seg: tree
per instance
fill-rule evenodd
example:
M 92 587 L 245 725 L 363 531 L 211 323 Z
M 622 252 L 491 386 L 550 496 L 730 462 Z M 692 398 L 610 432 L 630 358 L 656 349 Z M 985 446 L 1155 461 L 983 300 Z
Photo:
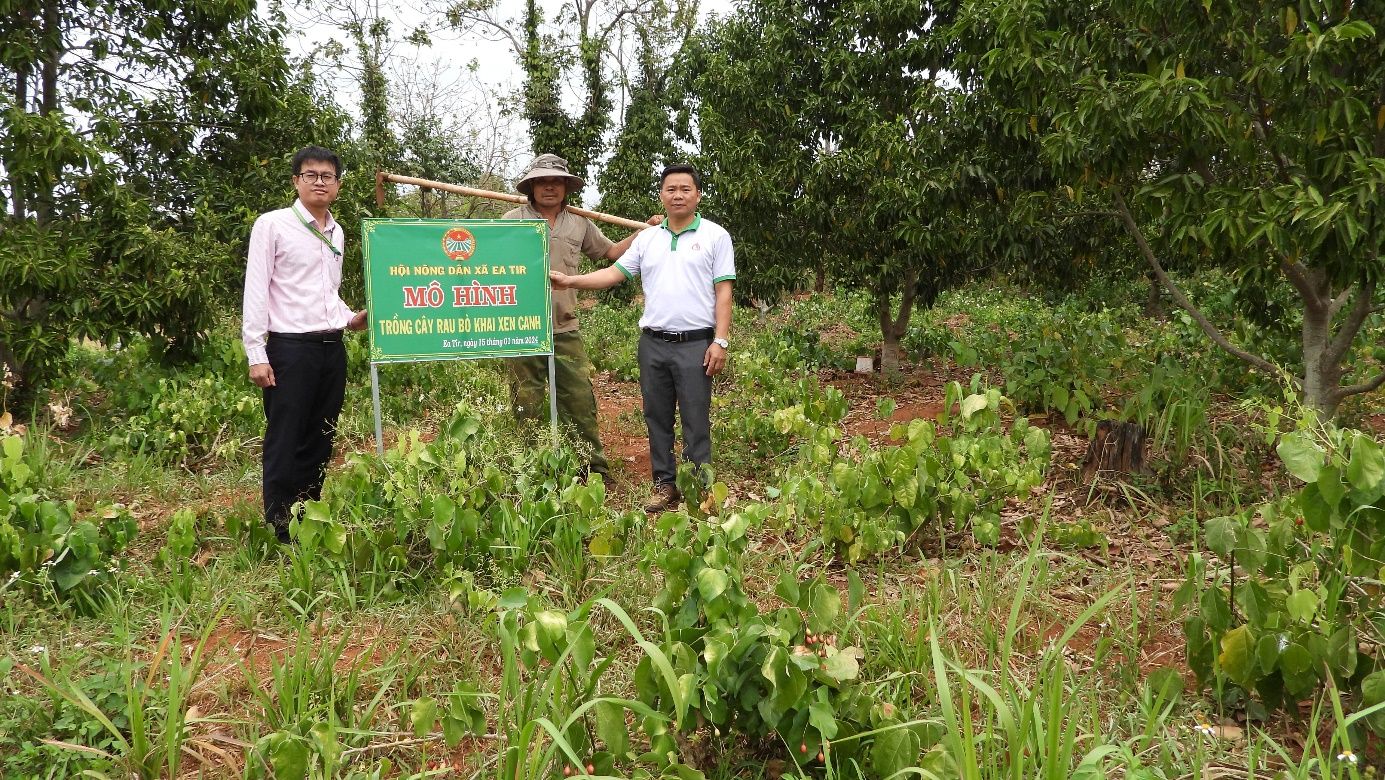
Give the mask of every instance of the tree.
M 964 159 L 952 153 L 947 129 L 966 118 L 959 111 L 961 96 L 938 78 L 947 52 L 933 45 L 930 29 L 948 9 L 928 5 L 922 9 L 876 0 L 754 0 L 704 35 L 696 52 L 701 154 L 715 197 L 709 208 L 722 216 L 739 240 L 740 286 L 760 297 L 800 288 L 808 269 L 825 268 L 836 284 L 869 290 L 875 299 L 882 335 L 882 369 L 897 371 L 900 343 L 916 305 L 929 305 L 945 286 L 969 275 L 979 262 L 975 213 L 969 208 L 979 191 Z
M 626 215 L 637 219 L 662 209 L 657 196 L 657 173 L 665 166 L 679 160 L 680 154 L 676 146 L 673 117 L 676 112 L 681 113 L 686 105 L 670 86 L 681 74 L 674 72 L 684 60 L 680 53 L 692 30 L 693 17 L 688 13 L 677 27 L 638 30 L 637 73 L 629 92 L 629 101 L 609 159 L 603 167 L 598 180 L 601 199 L 598 208 L 608 213 Z
M 1385 235 L 1379 191 L 1385 178 L 1385 41 L 1377 32 L 1385 17 L 1381 3 L 1322 4 L 1313 0 L 1279 6 L 1244 0 L 1188 6 L 1182 14 L 1143 0 L 1115 0 L 1079 5 L 1059 0 L 971 0 L 959 21 L 958 39 L 972 42 L 967 63 L 1003 105 L 1007 132 L 1041 144 L 1046 165 L 1081 197 L 1108 203 L 1155 277 L 1216 345 L 1270 376 L 1285 376 L 1307 405 L 1330 417 L 1344 398 L 1381 388 L 1385 373 L 1353 373 L 1347 359 L 1371 317 L 1381 312 L 1382 245 Z M 1224 266 L 1238 278 L 1243 295 L 1264 298 L 1274 285 L 1289 285 L 1300 307 L 1287 325 L 1298 329 L 1301 355 L 1265 354 L 1259 344 L 1238 344 L 1167 274 L 1166 265 L 1177 259 Z
M 528 123 L 533 154 L 554 153 L 567 159 L 571 172 L 585 178 L 602 156 L 613 121 L 612 93 L 618 82 L 615 71 L 623 71 L 624 41 L 641 36 L 642 31 L 674 28 L 696 17 L 696 0 L 675 0 L 672 6 L 665 0 L 565 0 L 550 29 L 539 0 L 525 0 L 523 15 L 511 23 L 496 18 L 496 0 L 475 0 L 455 6 L 450 15 L 454 27 L 487 30 L 509 41 L 525 74 L 523 92 L 516 111 Z M 579 85 L 575 110 L 568 110 L 564 87 L 567 75 L 575 69 Z
M 4 171 L 4 224 L 0 240 L 0 358 L 19 379 L 11 404 L 22 409 L 26 398 L 54 375 L 73 336 L 111 342 L 129 334 L 146 333 L 181 357 L 196 348 L 237 277 L 239 251 L 249 227 L 246 216 L 261 211 L 269 192 L 246 184 L 264 180 L 289 136 L 296 144 L 325 139 L 333 133 L 333 115 L 314 106 L 311 87 L 285 59 L 282 19 L 262 19 L 251 1 L 182 0 L 158 5 L 96 0 L 69 3 L 5 0 L 0 5 L 0 161 Z
M 391 36 L 391 19 L 398 16 L 398 9 L 392 6 L 382 7 L 380 0 L 329 0 L 311 5 L 304 26 L 335 27 L 346 35 L 350 48 L 335 39 L 320 47 L 329 62 L 350 75 L 359 91 L 360 143 L 363 153 L 359 162 L 364 171 L 397 170 L 401 155 L 400 142 L 391 121 L 390 87 L 386 72 L 386 64 L 397 41 Z M 411 39 L 425 41 L 429 32 L 426 28 L 417 28 L 408 34 Z

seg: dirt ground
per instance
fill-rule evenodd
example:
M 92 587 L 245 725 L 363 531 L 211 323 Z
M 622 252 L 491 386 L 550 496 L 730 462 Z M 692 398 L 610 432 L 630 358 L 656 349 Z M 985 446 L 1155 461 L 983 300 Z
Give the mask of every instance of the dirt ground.
M 1145 675 L 1162 668 L 1177 669 L 1191 687 L 1194 682 L 1185 660 L 1185 648 L 1178 625 L 1154 618 L 1166 612 L 1158 607 L 1168 599 L 1180 581 L 1169 578 L 1169 564 L 1181 554 L 1164 529 L 1174 520 L 1156 505 L 1132 506 L 1103 486 L 1093 487 L 1082 482 L 1079 466 L 1088 444 L 1087 437 L 1044 415 L 1034 415 L 1030 423 L 1049 429 L 1054 454 L 1047 482 L 1038 493 L 1053 492 L 1051 515 L 1056 522 L 1087 522 L 1103 536 L 1103 545 L 1069 551 L 1099 566 L 1128 570 L 1137 582 L 1144 611 L 1152 620 L 1132 659 Z M 844 438 L 863 436 L 877 446 L 888 445 L 890 426 L 919 418 L 934 419 L 942 412 L 946 383 L 970 379 L 949 364 L 908 366 L 899 381 L 889 382 L 879 375 L 832 371 L 821 373 L 819 379 L 844 393 L 850 408 L 841 422 Z M 648 444 L 643 428 L 638 384 L 619 381 L 604 372 L 595 381 L 602 439 L 612 466 L 613 495 L 640 494 L 650 479 Z M 1099 625 L 1088 625 L 1071 642 L 1071 651 L 1079 656 L 1092 650 L 1101 638 Z M 1016 522 L 1005 523 L 999 547 L 1003 550 L 1027 547 Z M 877 401 L 887 396 L 898 404 L 888 420 L 878 419 Z M 1082 611 L 1089 601 L 1079 582 L 1074 584 L 1073 615 Z M 1005 514 L 1008 520 L 1033 511 L 1033 507 L 1014 500 Z M 1042 629 L 1047 639 L 1056 638 L 1068 624 L 1060 620 Z M 743 485 L 736 493 L 758 494 L 757 486 Z

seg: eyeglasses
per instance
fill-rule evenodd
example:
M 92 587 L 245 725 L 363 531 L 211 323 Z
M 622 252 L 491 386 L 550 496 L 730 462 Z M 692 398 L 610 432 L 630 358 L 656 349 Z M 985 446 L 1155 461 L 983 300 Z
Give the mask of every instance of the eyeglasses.
M 322 173 L 310 171 L 295 174 L 304 181 L 311 183 L 318 183 L 331 184 L 337 182 L 339 178 L 335 173 Z

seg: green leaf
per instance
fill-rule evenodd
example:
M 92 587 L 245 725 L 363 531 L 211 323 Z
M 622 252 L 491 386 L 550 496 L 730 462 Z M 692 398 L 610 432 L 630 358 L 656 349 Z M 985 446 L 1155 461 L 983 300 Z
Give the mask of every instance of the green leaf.
M 1363 492 L 1374 491 L 1385 477 L 1385 457 L 1380 448 L 1370 436 L 1358 433 L 1353 440 L 1350 459 L 1347 468 L 1347 478 L 1356 489 Z
M 721 528 L 726 537 L 727 543 L 741 539 L 745 534 L 749 526 L 750 522 L 742 513 L 732 513 L 728 519 L 721 524 Z
M 848 647 L 836 652 L 830 652 L 824 661 L 824 673 L 832 679 L 840 682 L 855 679 L 859 674 L 859 665 L 857 659 L 861 651 L 854 647 Z
M 1324 452 L 1308 433 L 1303 431 L 1294 431 L 1282 437 L 1277 452 L 1282 461 L 1291 474 L 1305 482 L 1311 483 L 1316 482 L 1324 463 Z
M 1286 601 L 1286 608 L 1292 618 L 1306 624 L 1311 622 L 1318 606 L 1318 597 L 1313 591 L 1300 589 L 1291 594 Z
M 65 558 L 62 562 L 51 569 L 51 576 L 60 591 L 68 591 L 75 587 L 88 577 L 95 562 L 89 564 L 72 556 L 72 551 L 68 550 L 69 557 Z
M 809 722 L 819 733 L 823 739 L 830 740 L 835 738 L 838 730 L 837 723 L 832 708 L 827 704 L 820 702 L 815 702 L 809 706 Z
M 415 738 L 420 738 L 432 732 L 436 721 L 437 704 L 436 700 L 430 697 L 425 697 L 414 701 L 411 707 L 409 717 Z
M 675 780 L 705 780 L 705 774 L 701 771 L 681 763 L 672 763 L 664 771 L 664 777 L 671 777 Z
M 1236 544 L 1237 534 L 1240 529 L 1239 521 L 1232 517 L 1218 517 L 1208 521 L 1205 530 L 1205 541 L 1209 549 L 1223 556 L 1230 556 L 1234 551 Z
M 780 575 L 775 587 L 775 593 L 786 602 L 795 606 L 799 606 L 801 593 L 796 573 L 791 569 L 785 569 Z
M 318 756 L 322 759 L 327 776 L 334 774 L 330 769 L 335 767 L 339 760 L 342 752 L 342 748 L 337 738 L 337 732 L 335 727 L 328 723 L 319 722 L 313 725 L 310 731 L 311 740 Z
M 527 605 L 528 601 L 529 595 L 526 589 L 522 587 L 513 587 L 507 589 L 501 593 L 497 605 L 499 609 L 506 610 L 521 609 Z
M 860 608 L 864 605 L 866 592 L 865 586 L 861 578 L 855 569 L 848 569 L 847 573 L 848 591 L 848 612 L 854 616 Z
M 729 495 L 729 487 L 723 482 L 714 482 L 710 489 L 714 501 L 717 506 L 724 505 Z
M 963 419 L 968 419 L 976 413 L 987 408 L 987 397 L 983 394 L 973 394 L 962 400 L 960 404 L 960 412 Z
M 1342 475 L 1340 470 L 1337 466 L 1329 464 L 1323 467 L 1316 482 L 1319 493 L 1328 506 L 1335 508 L 1346 492 L 1346 486 L 1342 481 Z
M 1282 634 L 1275 633 L 1261 636 L 1256 644 L 1256 658 L 1260 671 L 1265 674 L 1270 674 L 1277 668 L 1281 651 L 1280 645 Z
M 1299 503 L 1306 525 L 1314 531 L 1325 532 L 1330 528 L 1334 512 L 1333 508 L 1325 501 L 1317 484 L 1313 483 L 1306 486 L 1299 495 Z
M 1252 639 L 1249 626 L 1243 625 L 1227 632 L 1221 639 L 1221 652 L 1218 657 L 1218 663 L 1222 670 L 1235 682 L 1245 688 L 1249 688 L 1253 682 L 1254 658 L 1252 651 Z
M 1053 385 L 1051 391 L 1051 396 L 1052 408 L 1061 410 L 1065 410 L 1068 407 L 1070 398 L 1068 390 L 1065 386 L 1059 385 Z
M 894 502 L 898 505 L 907 509 L 913 507 L 918 497 L 919 491 L 919 483 L 916 475 L 911 474 L 907 478 L 893 481 L 893 490 Z
M 825 583 L 814 584 L 811 594 L 811 603 L 809 617 L 809 626 L 815 633 L 828 631 L 834 626 L 840 614 L 841 608 L 841 599 L 837 590 L 832 586 Z
M 679 548 L 670 548 L 664 553 L 660 564 L 664 571 L 670 574 L 685 572 L 691 563 L 692 558 L 690 553 L 683 549 Z
M 1184 690 L 1184 682 L 1182 676 L 1176 669 L 1164 667 L 1152 671 L 1145 682 L 1145 686 L 1155 700 L 1163 703 L 1174 702 L 1180 700 Z
M 331 552 L 336 555 L 340 555 L 344 551 L 347 538 L 347 531 L 344 524 L 335 521 L 329 523 L 324 526 L 323 545 Z
M 455 502 L 449 497 L 445 495 L 437 495 L 433 497 L 433 517 L 441 524 L 450 524 L 455 516 L 457 507 Z
M 629 737 L 625 719 L 625 708 L 613 702 L 604 701 L 595 705 L 596 736 L 605 744 L 608 751 L 618 757 L 622 757 L 629 752 Z
M 1330 636 L 1327 642 L 1327 657 L 1333 672 L 1341 678 L 1351 677 L 1355 672 L 1358 664 L 1357 643 L 1351 626 L 1343 626 Z
M 1361 682 L 1361 709 L 1363 710 L 1385 702 L 1385 670 L 1377 670 L 1366 676 Z M 1367 721 L 1373 730 L 1378 734 L 1385 734 L 1385 708 L 1367 716 Z
M 596 557 L 608 557 L 616 553 L 616 544 L 614 538 L 607 534 L 599 534 L 591 539 L 588 544 L 588 549 L 591 554 Z
M 874 776 L 882 778 L 901 776 L 906 769 L 915 765 L 922 749 L 919 737 L 907 728 L 899 727 L 878 734 L 873 741 L 870 752 L 870 760 Z
M 876 410 L 876 417 L 880 420 L 889 420 L 893 415 L 897 407 L 897 403 L 894 399 L 887 397 L 881 397 L 877 399 Z
M 568 632 L 568 641 L 571 647 L 570 657 L 576 669 L 583 670 L 589 669 L 595 657 L 595 644 L 593 632 L 587 623 L 579 623 Z
M 1280 667 L 1286 685 L 1291 692 L 1303 693 L 1315 683 L 1317 679 L 1316 669 L 1320 666 L 1315 663 L 1312 655 L 1307 648 L 1296 642 L 1291 642 L 1285 647 L 1280 656 Z
M 565 613 L 553 610 L 543 610 L 533 616 L 539 650 L 549 662 L 556 662 L 565 647 L 567 635 L 568 622 Z
M 274 736 L 281 737 L 273 747 L 270 756 L 270 764 L 273 770 L 273 775 L 276 780 L 299 780 L 307 776 L 309 753 L 308 744 L 287 732 L 280 732 Z
M 712 602 L 729 587 L 729 575 L 722 569 L 709 567 L 705 567 L 696 574 L 696 583 L 699 594 L 704 602 Z

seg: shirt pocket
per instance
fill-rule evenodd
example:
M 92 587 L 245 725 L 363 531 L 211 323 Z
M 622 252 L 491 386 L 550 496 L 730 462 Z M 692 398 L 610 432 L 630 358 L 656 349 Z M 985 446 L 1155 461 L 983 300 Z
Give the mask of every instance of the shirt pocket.
M 578 273 L 581 261 L 580 242 L 564 236 L 557 236 L 552 239 L 552 257 L 551 264 L 553 269 L 569 274 Z

